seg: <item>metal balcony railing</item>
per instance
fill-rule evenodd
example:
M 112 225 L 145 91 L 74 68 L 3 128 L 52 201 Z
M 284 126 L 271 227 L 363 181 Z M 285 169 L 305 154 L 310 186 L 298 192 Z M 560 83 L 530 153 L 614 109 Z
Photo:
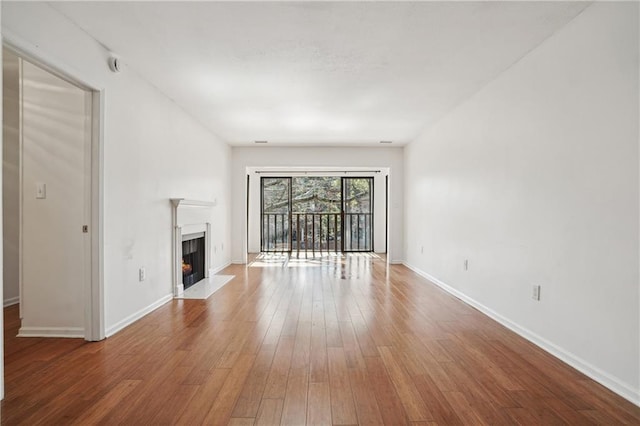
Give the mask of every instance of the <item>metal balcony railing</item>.
M 372 251 L 372 213 L 263 213 L 262 218 L 262 252 L 290 252 L 298 254 L 302 252 L 333 252 L 337 253 L 347 251 Z
M 371 223 L 372 217 L 371 213 L 344 213 L 344 246 L 343 251 L 349 252 L 360 251 L 372 251 L 373 249 L 372 234 L 373 224 Z

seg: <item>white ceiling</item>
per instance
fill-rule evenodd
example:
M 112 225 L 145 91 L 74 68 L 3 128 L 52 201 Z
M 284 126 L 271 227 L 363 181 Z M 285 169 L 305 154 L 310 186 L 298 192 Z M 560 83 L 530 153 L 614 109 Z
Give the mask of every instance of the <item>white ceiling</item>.
M 255 2 L 57 2 L 50 4 L 119 56 L 125 64 L 149 81 L 215 133 L 233 145 L 253 144 L 253 140 L 267 140 L 272 144 L 359 145 L 391 140 L 400 145 L 408 142 L 529 52 L 587 7 L 584 2 Z

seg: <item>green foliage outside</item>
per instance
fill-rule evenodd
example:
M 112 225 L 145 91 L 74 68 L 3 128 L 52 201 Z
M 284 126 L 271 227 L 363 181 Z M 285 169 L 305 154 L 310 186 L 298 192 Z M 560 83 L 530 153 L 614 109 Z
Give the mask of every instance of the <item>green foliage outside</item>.
M 291 189 L 292 213 L 341 213 L 341 195 L 342 183 L 340 177 L 311 177 L 303 176 L 290 178 L 263 178 L 263 213 L 288 213 L 289 197 L 289 185 L 291 181 Z M 371 213 L 370 192 L 370 179 L 349 178 L 345 182 L 345 213 Z

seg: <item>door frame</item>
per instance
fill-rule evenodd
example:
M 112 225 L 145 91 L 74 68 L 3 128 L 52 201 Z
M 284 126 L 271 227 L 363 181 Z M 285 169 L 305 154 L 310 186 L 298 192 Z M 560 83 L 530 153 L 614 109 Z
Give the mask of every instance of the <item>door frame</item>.
M 373 176 L 341 176 L 337 174 L 326 176 L 340 180 L 340 215 L 341 219 L 340 224 L 340 253 L 370 253 L 374 252 L 374 235 L 375 201 L 374 197 L 375 191 L 375 180 Z M 352 246 L 348 251 L 345 247 L 346 222 L 345 182 L 351 179 L 361 179 L 369 181 L 369 195 L 370 203 L 369 222 L 368 227 L 370 250 L 354 250 Z M 293 181 L 297 176 L 281 176 L 276 174 L 272 176 L 260 176 L 260 248 L 261 252 L 269 252 L 292 253 L 293 249 L 292 239 L 293 229 L 288 229 L 288 250 L 265 250 L 264 219 L 265 214 L 270 214 L 264 212 L 264 183 L 266 179 L 279 179 L 288 181 L 288 208 L 289 226 L 293 226 L 293 211 L 292 207 L 293 203 Z M 309 213 L 313 217 L 312 226 L 315 226 L 315 219 L 313 213 Z M 298 235 L 298 245 L 300 242 L 300 235 Z M 275 229 L 277 234 L 277 220 L 276 222 Z M 385 222 L 385 230 L 389 227 Z M 306 217 L 305 215 L 305 228 L 306 230 Z M 386 252 L 386 240 L 385 242 L 385 254 Z M 267 221 L 267 227 L 270 225 Z M 307 233 L 305 230 L 305 237 Z
M 379 195 L 384 189 L 384 176 L 389 175 L 388 202 L 386 209 L 384 204 L 385 198 L 379 196 L 374 199 L 374 213 L 378 223 L 374 224 L 374 239 L 384 236 L 388 245 L 386 260 L 389 261 L 394 252 L 393 242 L 394 238 L 390 231 L 393 219 L 392 210 L 393 199 L 392 169 L 389 165 L 377 166 L 372 165 L 348 166 L 275 166 L 267 164 L 249 166 L 243 163 L 238 170 L 238 178 L 242 169 L 243 182 L 246 175 L 250 175 L 250 183 L 242 203 L 238 208 L 244 207 L 248 221 L 241 220 L 240 230 L 242 237 L 242 253 L 238 253 L 235 262 L 243 264 L 250 264 L 251 254 L 260 253 L 260 247 L 260 187 L 259 181 L 261 176 L 325 176 L 329 175 L 374 177 L 374 185 Z M 385 242 L 381 239 L 373 244 L 374 253 L 384 253 Z M 381 220 L 387 220 L 386 233 L 385 224 Z
M 92 126 L 90 146 L 91 168 L 89 194 L 90 204 L 89 231 L 90 243 L 85 245 L 85 252 L 90 279 L 84 286 L 84 339 L 88 341 L 97 341 L 105 338 L 104 304 L 104 188 L 103 184 L 104 168 L 104 109 L 105 90 L 102 86 L 81 75 L 67 66 L 60 60 L 46 54 L 36 46 L 15 37 L 11 34 L 3 33 L 2 38 L 3 46 L 7 48 L 22 58 L 38 66 L 56 76 L 82 89 L 91 93 L 91 118 Z M 20 293 L 23 283 L 19 282 Z M 20 228 L 23 220 L 20 216 Z

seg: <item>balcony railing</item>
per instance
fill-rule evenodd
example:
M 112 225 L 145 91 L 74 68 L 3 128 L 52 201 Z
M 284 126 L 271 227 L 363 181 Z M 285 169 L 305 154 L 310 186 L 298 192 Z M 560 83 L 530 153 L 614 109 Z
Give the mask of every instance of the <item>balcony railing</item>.
M 373 227 L 371 221 L 372 217 L 371 213 L 344 213 L 344 246 L 343 251 L 373 251 L 372 240 L 372 231 Z
M 365 213 L 263 213 L 262 218 L 262 251 L 269 252 L 291 252 L 296 254 L 308 252 L 319 252 L 372 251 L 371 213 Z

